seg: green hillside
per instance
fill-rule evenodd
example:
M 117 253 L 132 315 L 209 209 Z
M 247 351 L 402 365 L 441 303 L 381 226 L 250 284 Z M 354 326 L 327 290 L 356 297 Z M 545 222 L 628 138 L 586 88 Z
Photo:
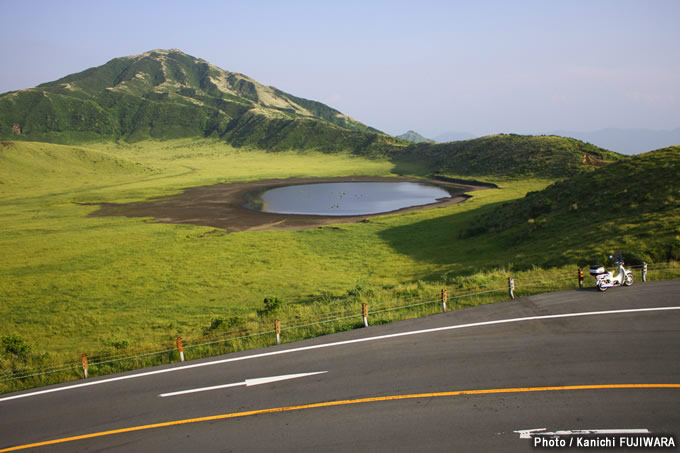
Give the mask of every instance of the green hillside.
M 203 60 L 192 57 L 177 50 L 157 50 L 134 56 L 117 58 L 103 65 L 25 90 L 0 95 L 0 139 L 43 141 L 72 144 L 93 141 L 123 140 L 133 142 L 148 139 L 169 139 L 189 137 L 209 137 L 220 138 L 231 144 L 271 149 L 316 149 L 322 151 L 346 150 L 366 153 L 397 141 L 321 103 L 297 97 L 272 87 L 265 86 L 242 74 L 225 71 Z
M 34 142 L 16 142 L 2 141 L 0 145 L 0 195 L 26 196 L 36 192 L 43 193 L 47 190 L 53 193 L 73 187 L 79 187 L 86 185 L 100 184 L 104 181 L 137 177 L 153 173 L 152 168 L 99 151 L 80 147 Z
M 592 169 L 623 158 L 623 156 L 574 139 L 552 136 L 528 136 L 512 134 L 501 134 L 463 141 L 438 144 L 423 143 L 413 145 L 395 152 L 394 160 L 404 167 L 416 166 L 435 174 L 448 174 L 478 176 L 500 175 L 507 176 L 533 176 L 555 178 L 561 178 L 584 169 Z
M 504 204 L 477 218 L 463 234 L 464 237 L 479 239 L 483 235 L 501 237 L 508 247 L 516 248 L 518 257 L 541 249 L 544 255 L 536 258 L 535 263 L 558 263 L 566 261 L 587 263 L 619 249 L 630 262 L 678 260 L 680 256 L 680 145 L 663 149 L 635 156 L 589 173 L 582 173 L 537 192 L 528 193 L 524 198 Z

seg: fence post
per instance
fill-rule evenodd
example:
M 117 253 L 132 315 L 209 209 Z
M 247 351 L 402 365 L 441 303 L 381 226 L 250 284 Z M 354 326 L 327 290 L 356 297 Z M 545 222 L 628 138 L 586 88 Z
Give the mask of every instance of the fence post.
M 182 362 L 186 361 L 185 360 L 183 348 L 182 339 L 181 337 L 177 337 L 176 341 L 178 352 L 179 350 L 180 360 Z
M 84 378 L 88 379 L 88 359 L 86 354 L 84 352 L 81 356 L 82 367 L 83 369 L 84 374 Z
M 511 298 L 512 299 L 514 300 L 515 299 L 514 292 L 515 287 L 513 278 L 508 278 L 508 282 L 509 294 Z
M 280 345 L 281 344 L 280 333 L 281 332 L 280 327 L 280 320 L 276 319 L 275 322 L 276 339 L 277 345 Z
M 579 268 L 578 271 L 578 280 L 579 288 L 582 289 L 583 289 L 584 272 L 582 268 Z
M 446 302 L 447 304 L 447 289 L 445 288 L 444 287 L 441 291 L 442 309 L 445 314 L 447 311 Z
M 645 282 L 646 282 L 648 266 L 647 262 L 643 262 L 642 273 L 642 281 Z
M 367 303 L 362 303 L 362 314 L 364 325 L 364 327 L 368 327 L 368 318 L 367 320 L 368 314 Z

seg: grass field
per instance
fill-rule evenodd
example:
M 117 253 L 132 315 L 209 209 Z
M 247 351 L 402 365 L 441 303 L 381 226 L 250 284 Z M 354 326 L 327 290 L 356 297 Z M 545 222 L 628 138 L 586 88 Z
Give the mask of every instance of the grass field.
M 89 353 L 167 343 L 177 336 L 195 337 L 209 330 L 215 319 L 251 319 L 267 297 L 277 297 L 287 305 L 316 307 L 362 293 L 377 301 L 406 295 L 411 299 L 435 297 L 443 284 L 461 288 L 478 286 L 505 278 L 509 272 L 531 269 L 531 251 L 518 254 L 491 237 L 480 240 L 463 239 L 460 234 L 477 214 L 503 202 L 546 187 L 552 180 L 536 179 L 517 180 L 494 178 L 500 188 L 474 192 L 472 199 L 458 205 L 373 218 L 368 222 L 298 231 L 270 231 L 230 233 L 206 227 L 154 223 L 152 219 L 112 217 L 92 218 L 85 216 L 98 207 L 87 203 L 135 201 L 177 193 L 181 188 L 218 183 L 298 176 L 393 175 L 394 167 L 390 162 L 337 154 L 243 151 L 215 141 L 181 140 L 130 145 L 105 144 L 74 147 L 28 142 L 0 145 L 0 248 L 4 255 L 0 267 L 0 335 L 20 339 L 47 363 L 61 363 Z M 19 366 L 21 361 L 6 354 L 0 358 L 4 368 Z
M 185 140 L 124 146 L 104 145 L 86 149 L 24 142 L 3 149 L 0 181 L 4 181 L 0 202 L 2 248 L 5 256 L 0 273 L 4 303 L 0 311 L 3 332 L 13 332 L 30 339 L 35 348 L 58 354 L 91 349 L 122 338 L 132 343 L 152 341 L 171 332 L 179 334 L 206 324 L 214 314 L 238 314 L 258 308 L 268 294 L 293 303 L 323 293 L 339 294 L 359 283 L 382 286 L 436 277 L 459 268 L 469 271 L 486 259 L 476 247 L 468 250 L 455 243 L 456 230 L 466 223 L 465 213 L 487 203 L 515 197 L 544 186 L 547 182 L 509 183 L 507 190 L 479 192 L 465 205 L 379 218 L 368 223 L 343 225 L 338 229 L 227 234 L 205 227 L 157 224 L 150 219 L 86 218 L 86 214 L 96 208 L 81 203 L 133 201 L 176 193 L 180 188 L 222 182 L 293 176 L 390 175 L 390 163 L 337 155 L 284 153 L 240 152 L 220 143 Z M 62 165 L 37 179 L 33 176 L 47 154 Z M 418 233 L 418 223 L 436 221 L 437 225 L 423 225 Z

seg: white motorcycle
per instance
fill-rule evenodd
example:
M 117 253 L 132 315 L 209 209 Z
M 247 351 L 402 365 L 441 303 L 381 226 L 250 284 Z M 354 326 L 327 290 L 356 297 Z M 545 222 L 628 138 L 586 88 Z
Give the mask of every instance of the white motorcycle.
M 622 258 L 617 258 L 613 263 L 618 266 L 618 269 L 616 275 L 606 270 L 604 266 L 598 265 L 590 265 L 590 274 L 594 277 L 597 288 L 601 291 L 605 291 L 609 288 L 616 286 L 631 286 L 634 282 L 634 278 L 632 273 L 630 270 L 626 270 Z

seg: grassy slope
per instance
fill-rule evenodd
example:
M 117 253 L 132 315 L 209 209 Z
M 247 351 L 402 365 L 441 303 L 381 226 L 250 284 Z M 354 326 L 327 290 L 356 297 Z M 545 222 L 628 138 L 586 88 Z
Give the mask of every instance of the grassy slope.
M 81 147 L 68 146 L 31 142 L 0 142 L 0 198 L 25 197 L 34 194 L 44 194 L 76 189 L 93 184 L 99 184 L 102 180 L 125 181 L 129 178 L 140 177 L 154 174 L 154 169 L 128 160 L 115 157 L 110 154 Z
M 553 185 L 543 191 L 529 194 L 524 198 L 504 205 L 475 220 L 463 235 L 481 241 L 486 237 L 501 238 L 506 245 L 516 250 L 519 256 L 528 257 L 537 264 L 578 262 L 584 265 L 619 249 L 630 262 L 676 260 L 680 258 L 680 183 L 677 177 L 680 172 L 680 145 L 635 156 L 589 173 L 581 174 Z
M 487 203 L 510 199 L 545 186 L 549 181 L 509 182 L 505 191 L 483 191 L 463 205 L 379 218 L 368 223 L 342 225 L 340 229 L 224 234 L 205 227 L 152 224 L 142 219 L 83 217 L 95 207 L 79 204 L 99 201 L 122 202 L 175 193 L 182 187 L 228 181 L 294 176 L 325 176 L 349 174 L 389 175 L 393 166 L 389 162 L 339 155 L 278 153 L 276 159 L 264 152 L 243 153 L 218 142 L 185 140 L 122 146 L 100 145 L 112 162 L 127 162 L 134 171 L 120 175 L 115 172 L 95 178 L 74 178 L 75 170 L 53 176 L 44 186 L 7 188 L 0 200 L 0 247 L 6 254 L 0 269 L 3 303 L 0 310 L 1 330 L 29 338 L 37 350 L 48 350 L 57 356 L 96 350 L 121 338 L 135 345 L 155 342 L 177 334 L 190 334 L 209 324 L 211 317 L 248 313 L 261 306 L 263 297 L 273 294 L 290 302 L 307 300 L 323 293 L 342 294 L 359 284 L 380 287 L 429 278 L 438 279 L 447 272 L 469 271 L 484 264 L 493 252 L 494 243 L 476 244 L 451 239 L 470 217 L 470 212 Z M 56 145 L 20 144 L 24 146 L 63 149 Z M 23 175 L 28 178 L 34 170 L 27 164 Z M 492 261 L 502 264 L 507 257 L 498 255 Z M 100 152 L 90 150 L 90 156 L 102 157 Z M 12 174 L 22 177 L 16 168 Z

